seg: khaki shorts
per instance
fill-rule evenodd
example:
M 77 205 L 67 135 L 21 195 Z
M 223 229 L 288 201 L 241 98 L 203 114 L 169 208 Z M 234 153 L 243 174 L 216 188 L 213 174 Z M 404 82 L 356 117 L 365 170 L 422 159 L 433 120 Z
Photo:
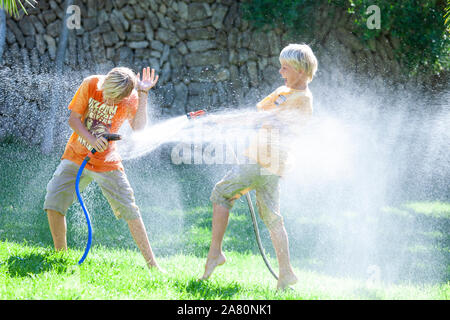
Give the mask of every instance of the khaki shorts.
M 235 201 L 251 190 L 255 190 L 256 196 L 256 204 L 261 218 L 269 229 L 276 224 L 283 221 L 280 211 L 279 199 L 280 195 L 280 189 L 279 176 L 275 175 L 269 175 L 266 173 L 261 174 L 263 168 L 257 164 L 245 164 L 236 166 L 226 174 L 224 178 L 215 185 L 210 198 L 212 202 L 220 205 L 226 208 L 231 209 Z
M 124 172 L 120 170 L 116 170 L 104 172 L 95 172 L 90 170 L 84 169 L 81 177 L 79 186 L 80 192 L 86 188 L 93 179 L 98 184 L 109 203 L 117 219 L 132 220 L 140 217 L 140 212 L 135 202 L 134 193 Z M 44 204 L 44 210 L 52 210 L 65 215 L 68 209 L 77 198 L 75 190 L 75 180 L 80 166 L 71 161 L 63 159 L 57 168 L 47 186 L 47 192 Z

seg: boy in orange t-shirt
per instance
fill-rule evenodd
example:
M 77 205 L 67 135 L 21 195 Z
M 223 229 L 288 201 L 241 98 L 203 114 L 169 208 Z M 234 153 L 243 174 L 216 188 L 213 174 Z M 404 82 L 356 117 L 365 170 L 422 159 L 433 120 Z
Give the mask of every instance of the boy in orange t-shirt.
M 134 193 L 129 183 L 114 142 L 109 143 L 102 135 L 106 133 L 117 133 L 124 121 L 128 120 L 133 130 L 140 130 L 144 128 L 147 122 L 147 105 L 148 91 L 158 82 L 158 76 L 148 67 L 143 69 L 142 82 L 139 74 L 136 76 L 132 70 L 122 67 L 113 68 L 107 75 L 93 75 L 84 79 L 68 107 L 71 111 L 68 123 L 74 131 L 67 144 L 60 163 L 48 185 L 44 205 L 44 209 L 47 213 L 50 228 L 56 250 L 67 250 L 65 213 L 74 201 L 76 175 L 83 160 L 94 147 L 97 151 L 86 165 L 80 180 L 80 192 L 93 180 L 97 182 L 117 218 L 122 218 L 127 221 L 130 231 L 149 268 L 159 268 L 152 251 L 139 209 L 135 203 Z

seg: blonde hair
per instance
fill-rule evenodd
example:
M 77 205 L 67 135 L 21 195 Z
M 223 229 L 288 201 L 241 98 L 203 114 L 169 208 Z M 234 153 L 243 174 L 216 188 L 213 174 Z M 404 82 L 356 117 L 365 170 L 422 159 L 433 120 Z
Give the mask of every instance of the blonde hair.
M 304 71 L 308 78 L 308 82 L 312 81 L 318 67 L 318 62 L 312 50 L 308 45 L 304 44 L 290 44 L 281 51 L 279 58 L 281 64 L 284 62 L 292 66 L 295 70 L 300 71 Z
M 136 76 L 132 70 L 128 68 L 124 67 L 116 67 L 109 71 L 107 75 L 100 80 L 98 84 L 98 89 L 103 91 L 103 97 L 106 99 L 112 99 L 118 101 L 122 100 L 124 98 L 129 96 L 137 84 L 137 80 Z

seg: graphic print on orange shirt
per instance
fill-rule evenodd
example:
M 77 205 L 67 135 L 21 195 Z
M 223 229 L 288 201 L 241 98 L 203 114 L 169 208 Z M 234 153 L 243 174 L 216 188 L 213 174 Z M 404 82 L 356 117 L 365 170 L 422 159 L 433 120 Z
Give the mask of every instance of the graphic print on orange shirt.
M 105 133 L 110 132 L 112 120 L 115 115 L 117 110 L 117 106 L 110 106 L 99 102 L 92 98 L 89 98 L 88 109 L 84 122 L 86 127 L 92 134 L 98 138 Z M 79 142 L 88 149 L 91 150 L 92 146 L 86 141 L 81 137 L 79 135 L 78 140 Z

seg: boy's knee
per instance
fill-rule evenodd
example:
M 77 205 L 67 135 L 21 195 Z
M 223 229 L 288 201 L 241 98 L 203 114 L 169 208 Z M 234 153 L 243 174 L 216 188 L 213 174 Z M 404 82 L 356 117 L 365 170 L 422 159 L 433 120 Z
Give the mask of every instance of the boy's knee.
M 230 210 L 233 207 L 234 199 L 230 199 L 225 196 L 224 193 L 225 193 L 219 185 L 216 185 L 213 190 L 210 197 L 210 201 L 213 203 L 217 204 Z
M 283 218 L 279 212 L 279 208 L 278 201 L 266 201 L 261 197 L 261 193 L 257 193 L 257 202 L 256 202 L 261 220 L 265 223 L 266 227 L 271 231 L 284 226 Z
M 54 210 L 48 209 L 44 211 L 48 212 L 46 213 L 52 215 L 65 216 L 60 212 Z
M 43 210 L 46 212 L 48 216 L 55 217 L 65 217 L 65 215 L 58 210 L 47 209 Z
M 111 206 L 116 219 L 122 219 L 127 222 L 142 218 L 141 215 L 139 207 L 136 205 L 124 206 L 114 207 L 110 204 Z

